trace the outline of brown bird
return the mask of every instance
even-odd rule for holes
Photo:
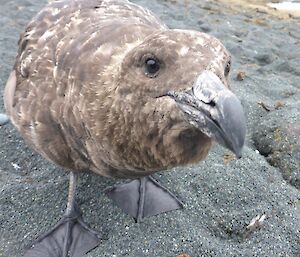
[[[5,89],[5,107],[12,122],[29,145],[47,159],[71,172],[68,203],[65,215],[52,230],[38,239],[25,256],[81,256],[99,243],[98,235],[84,223],[74,201],[78,173],[90,171],[103,176],[136,179],[129,183],[109,188],[106,192],[121,208],[139,221],[145,217],[180,208],[182,203],[149,175],[173,167],[197,163],[206,157],[214,140],[232,151],[240,158],[245,136],[245,119],[240,101],[229,89],[228,76],[231,64],[230,55],[218,39],[198,31],[170,29],[149,11],[125,0],[59,0],[49,4],[33,18],[20,38],[17,58]]]

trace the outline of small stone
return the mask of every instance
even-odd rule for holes
[[[235,156],[230,153],[226,153],[223,157],[223,160],[226,165],[232,161],[235,160]]]
[[[204,32],[210,32],[212,30],[210,26],[206,24],[203,24],[199,26],[203,33]]]
[[[260,53],[256,55],[255,58],[259,63],[259,64],[264,66],[265,65],[271,64],[274,60],[274,55],[271,53]]]
[[[271,107],[267,104],[263,102],[258,102],[258,106],[259,104],[265,111],[270,112],[272,109],[272,107]]]
[[[0,126],[7,124],[9,121],[9,119],[7,115],[5,114],[0,114]]]
[[[276,110],[280,109],[284,107],[284,104],[281,102],[279,101],[275,103],[275,108]]]
[[[242,71],[239,71],[237,74],[236,79],[239,81],[243,81],[244,80],[246,76],[246,72]]]

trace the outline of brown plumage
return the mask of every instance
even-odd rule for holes
[[[5,107],[13,123],[27,142],[38,152],[46,158],[70,171],[83,172],[90,171],[103,176],[130,178],[143,177],[164,169],[198,162],[206,157],[214,139],[240,156],[245,136],[245,123],[241,104],[229,89],[228,76],[230,65],[230,55],[219,40],[206,34],[194,31],[170,29],[149,11],[125,0],[62,0],[50,3],[30,22],[19,40],[19,49],[15,64],[5,89]],[[87,228],[74,205],[76,175],[71,173],[68,205],[65,216],[57,226],[35,243],[35,250],[30,250],[26,256],[35,257],[45,252],[60,251],[64,257],[70,252],[86,252],[96,246],[98,241],[94,232]],[[138,220],[142,218],[182,207],[181,203],[164,188],[151,178],[143,178],[121,186],[109,189],[107,193],[121,208]],[[74,233],[85,238],[77,250],[76,242],[72,242],[71,237]],[[54,237],[59,246],[51,245]],[[78,223],[72,222],[75,216]]]
[[[6,88],[5,105],[13,123],[28,143],[49,160],[69,170],[84,171],[90,170],[100,175],[118,177],[137,177],[171,167],[197,162],[205,158],[211,145],[211,139],[189,124],[172,99],[168,98],[155,98],[171,90],[182,90],[192,86],[199,73],[205,69],[212,69],[227,86],[227,79],[223,72],[230,55],[218,40],[200,32],[177,30],[170,30],[148,11],[126,1],[118,0],[104,1],[90,0],[88,1],[63,1],[53,2],[40,12],[28,25],[19,42],[19,50],[12,77]],[[144,60],[152,56],[158,57],[163,64],[162,69],[154,79],[145,74]]]

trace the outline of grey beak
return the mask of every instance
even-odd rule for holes
[[[246,127],[245,118],[242,106],[239,100],[221,81],[212,71],[204,71],[197,79],[192,88],[193,89],[183,92],[169,92],[167,95],[171,96],[178,104],[180,108],[186,115],[189,122],[200,130],[209,137],[215,139],[218,143],[232,151],[239,159],[242,155],[242,149],[245,141]]]

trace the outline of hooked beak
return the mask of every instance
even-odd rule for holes
[[[197,79],[192,88],[188,91],[178,92],[171,91],[166,94],[175,100],[179,107],[186,115],[188,122],[197,128],[209,137],[217,141],[218,143],[232,151],[239,158],[241,158],[243,145],[245,140],[246,128],[245,118],[242,106],[239,100],[221,81],[212,71],[204,71]]]

